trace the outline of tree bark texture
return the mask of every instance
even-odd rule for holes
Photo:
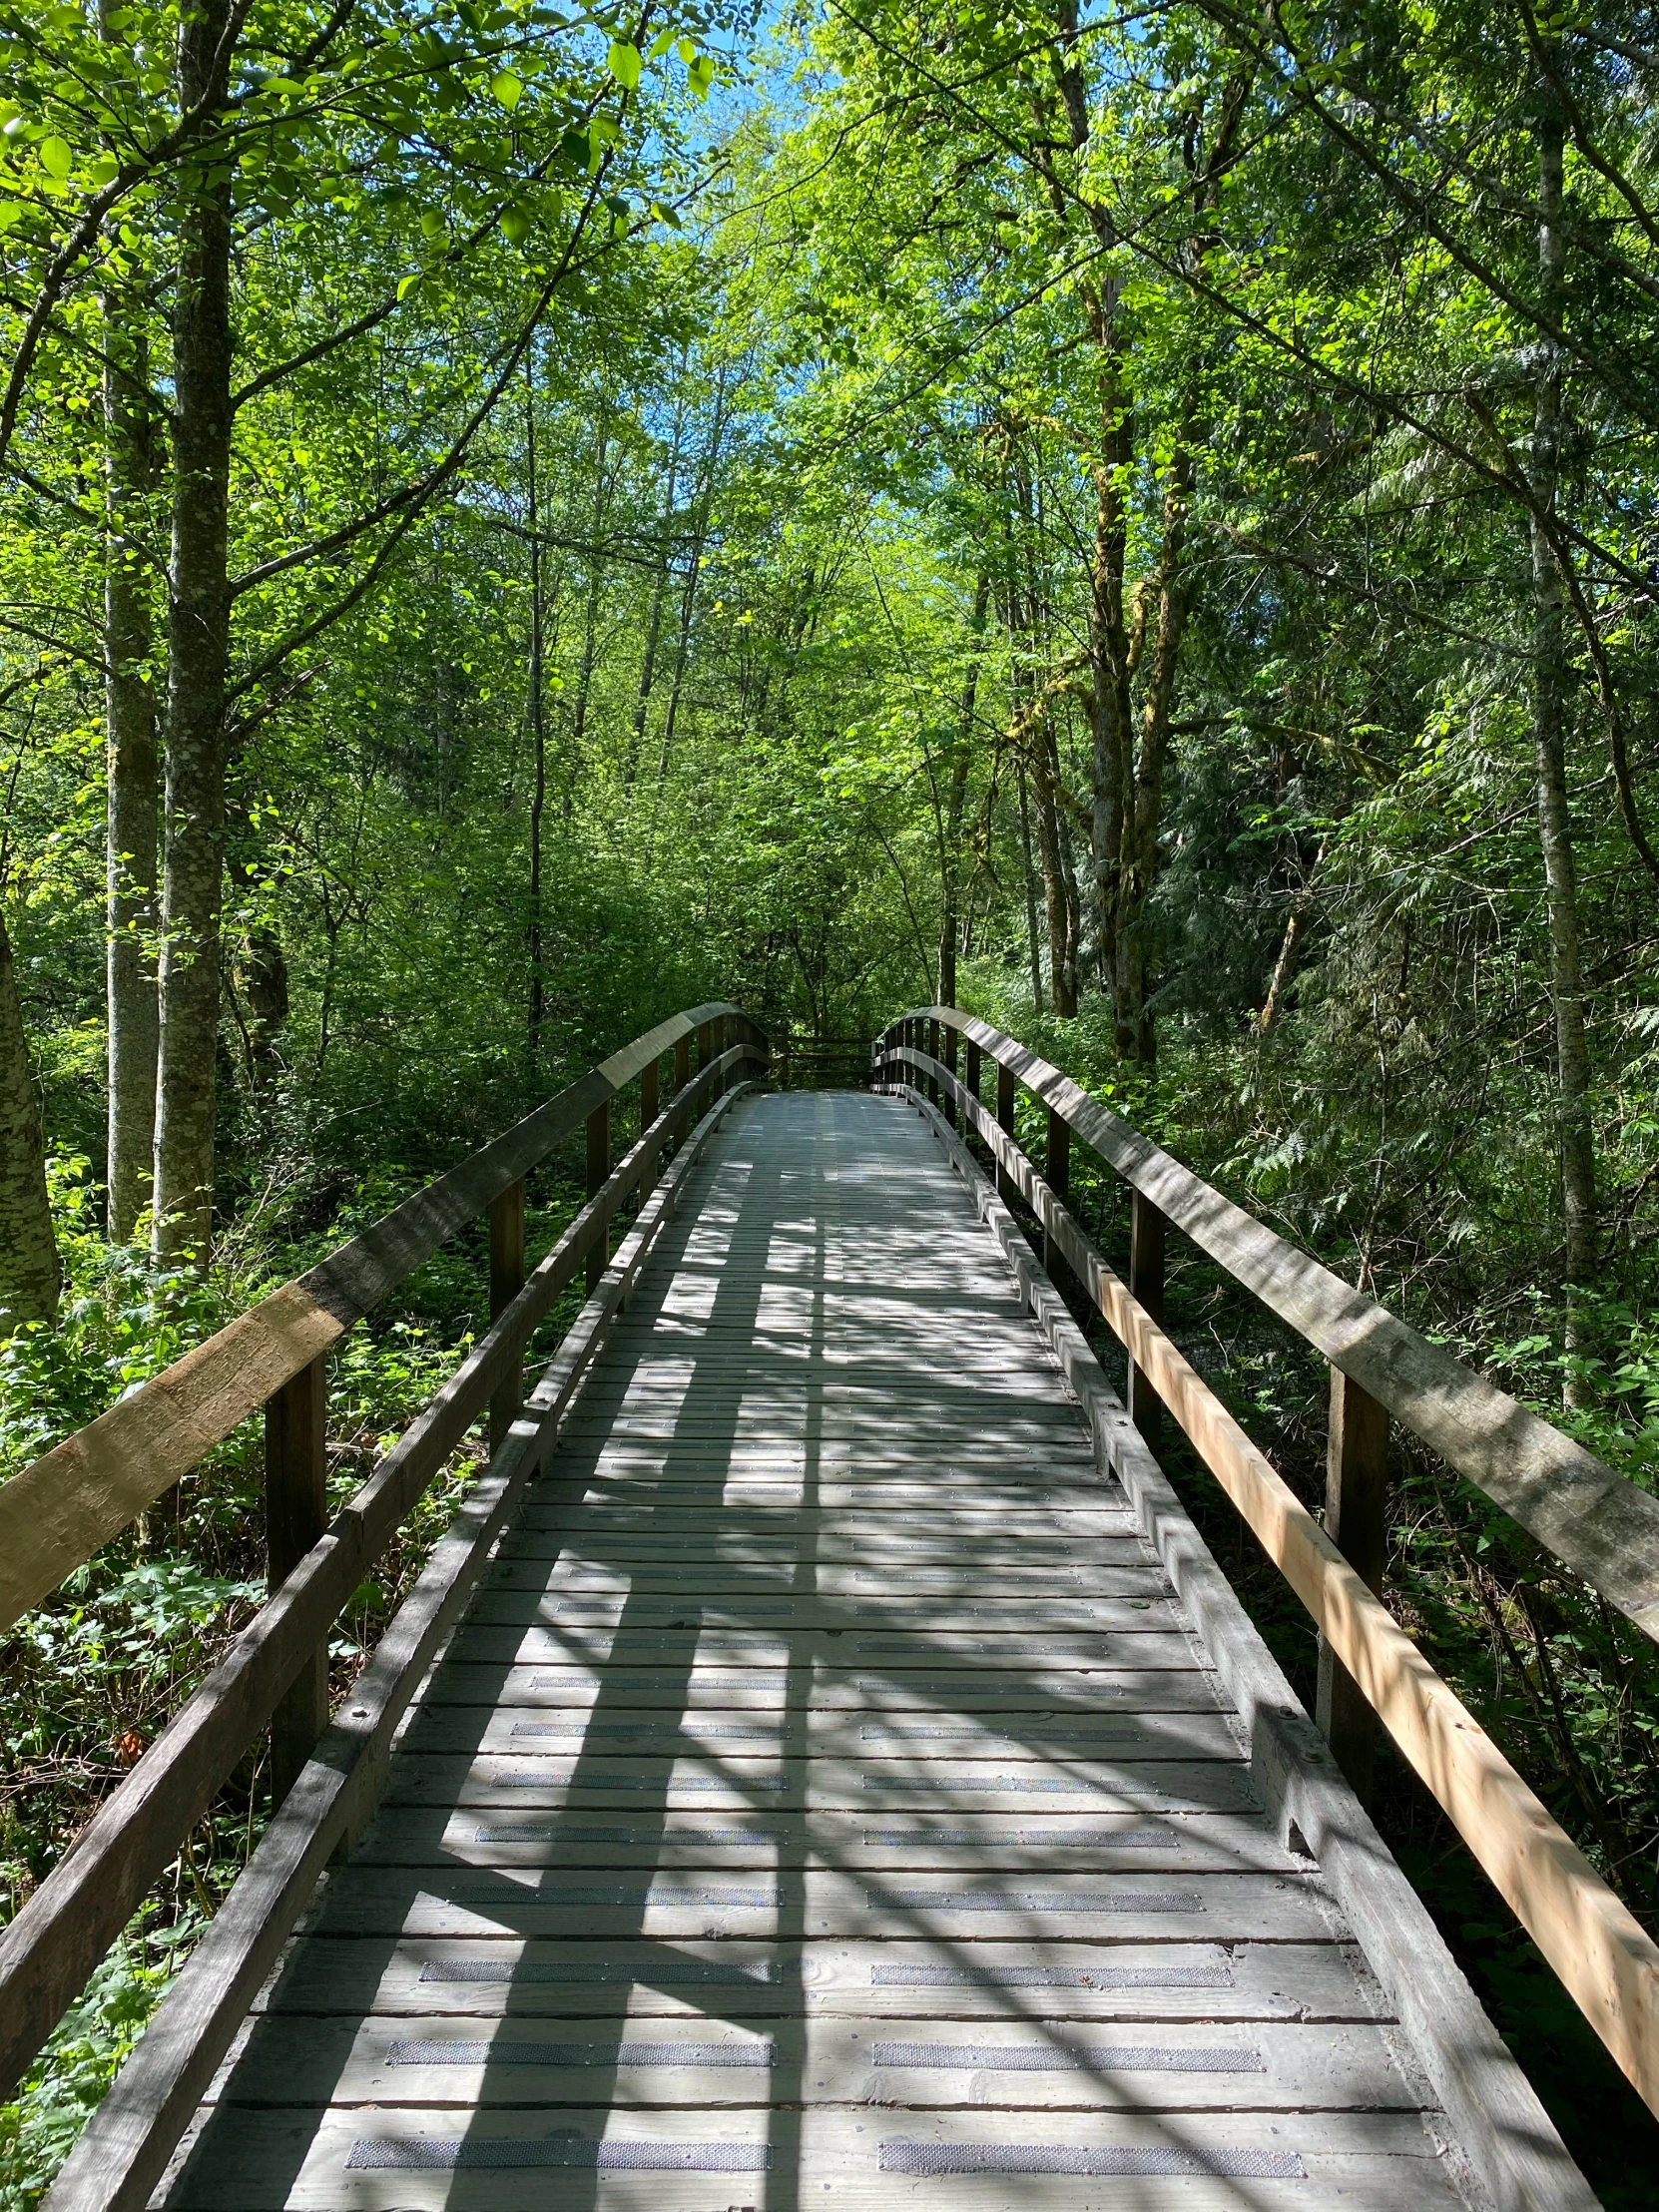
[[[150,1201],[156,1114],[159,1007],[154,947],[158,866],[158,757],[156,701],[150,672],[154,646],[148,577],[127,541],[140,534],[156,475],[156,425],[150,398],[148,346],[129,301],[114,291],[105,295],[103,388],[107,529],[105,553],[104,668],[107,775],[107,1227],[112,1242],[127,1243]]]
[[[1530,525],[1532,608],[1532,731],[1541,852],[1544,868],[1557,1086],[1556,1114],[1564,1220],[1565,1340],[1569,1360],[1589,1350],[1581,1295],[1594,1281],[1598,1246],[1598,1213],[1574,855],[1568,802],[1565,740],[1567,669],[1563,583],[1547,529],[1536,513]],[[1540,305],[1553,322],[1562,309],[1565,242],[1562,226],[1563,128],[1559,112],[1551,105],[1538,125]],[[1559,348],[1543,340],[1534,398],[1532,487],[1536,504],[1550,512],[1556,499],[1563,406],[1563,379]],[[1570,1369],[1563,1390],[1569,1407],[1590,1394]]]
[[[1192,492],[1193,468],[1190,443],[1182,443],[1172,457],[1165,493],[1155,641],[1146,682],[1139,747],[1132,777],[1125,775],[1120,821],[1121,845],[1116,877],[1117,904],[1114,928],[1114,1023],[1118,1050],[1126,1059],[1150,1063],[1156,1056],[1156,1030],[1147,1005],[1150,966],[1147,911],[1159,868],[1163,796],[1181,648],[1190,606],[1190,586],[1184,563],[1186,520]]]
[[[224,831],[226,686],[229,657],[228,510],[233,342],[230,313],[231,205],[228,175],[195,165],[183,173],[182,237],[174,320],[174,496],[171,558],[158,1106],[155,1152],[155,1247],[158,1257],[208,1259],[212,1223]],[[177,65],[181,106],[201,101],[224,66],[218,49],[227,26],[227,0],[202,0],[181,19]]]
[[[989,575],[982,567],[976,579],[971,625],[973,655],[963,685],[957,735],[950,762],[942,824],[940,924],[938,958],[938,1004],[956,1005],[962,830],[980,672],[982,641],[989,601]]]
[[[531,627],[528,681],[528,708],[533,750],[533,776],[530,818],[527,953],[530,975],[526,1054],[533,1074],[538,1063],[545,1015],[544,943],[542,905],[542,849],[546,797],[544,581],[539,526],[538,460],[535,427],[533,377],[527,369],[526,422],[531,579]]]
[[[0,913],[0,1340],[24,1323],[52,1321],[62,1281],[48,1198],[41,1121],[31,1074],[11,946],[4,919]]]

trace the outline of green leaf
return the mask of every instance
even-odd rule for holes
[[[40,162],[49,175],[60,180],[67,178],[73,167],[74,157],[68,144],[60,137],[53,135],[44,140],[38,150]]]
[[[528,217],[520,209],[508,208],[499,219],[499,228],[511,244],[518,245],[528,234],[530,226]]]
[[[21,220],[26,212],[25,204],[15,201],[0,202],[0,232],[8,230]]]
[[[680,59],[689,67],[698,59],[698,52],[694,39],[682,35],[678,40],[676,49]]]
[[[607,65],[612,75],[624,90],[632,91],[638,87],[643,61],[638,48],[629,42],[614,41],[610,46],[607,57]]]
[[[510,70],[504,68],[491,80],[490,91],[501,106],[510,111],[517,106],[522,97],[524,88],[522,80]]]
[[[661,59],[676,42],[679,33],[671,26],[660,33],[648,51],[647,60],[654,61]]]
[[[701,56],[688,68],[688,86],[699,100],[706,99],[714,77],[715,65],[711,57]]]
[[[416,272],[405,276],[400,279],[397,289],[397,298],[400,302],[420,280],[421,273]]]

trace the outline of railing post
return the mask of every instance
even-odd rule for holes
[[[1373,1593],[1381,1595],[1386,1558],[1386,1467],[1388,1416],[1385,1407],[1338,1368],[1332,1367],[1329,1415],[1325,1530]],[[1361,1802],[1370,1804],[1380,1726],[1370,1703],[1321,1635],[1319,1642],[1316,1720]]]
[[[689,1032],[678,1039],[674,1046],[674,1068],[673,1089],[676,1094],[684,1088],[690,1079],[691,1036]]]
[[[609,1176],[611,1162],[610,1103],[608,1099],[589,1115],[586,1125],[586,1194],[590,1200],[600,1192]],[[587,1260],[586,1287],[590,1294],[596,1289],[608,1265],[609,1249],[609,1227],[608,1223],[601,1231],[589,1252]]]
[[[958,1069],[958,1039],[956,1029],[951,1025],[942,1023],[943,1035],[943,1060],[948,1071],[954,1076]],[[958,1127],[959,1117],[956,1105],[946,1090],[943,1110],[946,1120],[953,1129]]]
[[[998,1127],[1011,1138],[1015,1138],[1015,1079],[1012,1072],[998,1061],[996,1091],[996,1119]],[[998,1192],[1004,1204],[1011,1208],[1017,1195],[1017,1186],[1013,1178],[999,1163],[997,1171]]]
[[[326,1359],[320,1355],[265,1401],[266,1514],[269,1588],[275,1591],[326,1531]],[[273,1811],[279,1807],[312,1753],[329,1717],[327,1634],[308,1655],[273,1714],[271,1740]]]
[[[1070,1127],[1062,1115],[1050,1106],[1046,1111],[1046,1141],[1044,1179],[1053,1195],[1064,1205],[1069,1198]],[[1043,1266],[1051,1281],[1056,1281],[1061,1257],[1058,1243],[1044,1230],[1042,1256]]]
[[[965,1040],[963,1085],[976,1105],[981,1102],[981,1074],[982,1060],[981,1049],[977,1043],[971,1040]],[[971,1117],[964,1114],[963,1129],[964,1137],[972,1138],[974,1134]]]
[[[641,1135],[646,1132],[657,1118],[661,1109],[660,1094],[660,1067],[658,1059],[652,1059],[641,1072],[640,1083],[641,1113]]]
[[[1166,1257],[1165,1244],[1165,1218],[1159,1208],[1138,1190],[1133,1190],[1129,1292],[1155,1322],[1162,1323],[1164,1314]],[[1162,1405],[1145,1374],[1131,1362],[1128,1388],[1128,1411],[1149,1448],[1156,1453],[1161,1433]]]
[[[499,1194],[489,1207],[490,1288],[491,1323],[510,1305],[525,1283],[525,1183],[520,1178]],[[523,1394],[522,1349],[490,1400],[489,1441],[492,1456],[506,1436],[518,1414]]]
[[[719,1058],[726,1047],[728,1026],[727,1017],[718,1014],[711,1020],[711,1058]],[[726,1078],[722,1077],[716,1096],[723,1094],[726,1087]]]
[[[923,1025],[925,1042],[923,1048],[932,1060],[937,1061],[940,1057],[940,1026],[936,1020],[928,1019]],[[926,1086],[928,1099],[936,1111],[940,1105],[940,1089],[936,1077],[929,1075]]]

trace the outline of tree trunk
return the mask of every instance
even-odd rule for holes
[[[1075,961],[1071,930],[1074,901],[1068,895],[1066,862],[1060,827],[1056,761],[1049,714],[1040,710],[1031,717],[1027,752],[1039,861],[1041,866],[1050,957],[1050,987],[1054,1013],[1073,1017],[1077,1010]]]
[[[637,779],[655,677],[671,569],[668,538],[674,523],[684,428],[684,400],[677,405],[663,505],[665,540],[660,564],[654,579],[636,703],[625,765],[624,786],[631,791]],[[682,353],[682,374],[686,364]]]
[[[230,186],[223,174],[198,167],[186,170],[174,325],[174,501],[170,585],[164,874],[154,1240],[157,1256],[207,1263],[212,1223],[224,825],[226,686],[229,654],[228,497],[231,432]],[[208,96],[228,18],[227,0],[199,0],[181,19],[178,54],[180,106],[191,107]]]
[[[150,1200],[156,1115],[159,1014],[154,950],[158,855],[156,703],[149,670],[154,647],[148,579],[124,541],[141,533],[146,499],[156,484],[155,425],[150,399],[148,344],[131,301],[112,291],[104,296],[104,406],[106,507],[104,660],[107,767],[107,1018],[108,1054],[107,1227],[112,1242],[127,1243]]]
[[[973,726],[981,661],[981,647],[989,600],[989,576],[981,567],[976,580],[971,626],[974,655],[964,679],[957,737],[951,761],[945,809],[941,880],[941,910],[938,958],[938,1004],[956,1005],[961,845],[961,831],[972,747]]]
[[[1114,1024],[1118,1051],[1129,1060],[1151,1063],[1156,1057],[1156,1031],[1147,1007],[1149,964],[1147,909],[1158,871],[1164,777],[1169,753],[1179,659],[1190,603],[1190,589],[1184,563],[1186,519],[1192,491],[1193,471],[1190,442],[1184,439],[1173,455],[1164,503],[1156,640],[1146,691],[1138,760],[1123,822],[1114,936]]]
[[[250,1085],[256,1099],[268,1095],[281,1069],[276,1043],[290,1013],[286,962],[280,940],[275,930],[263,922],[250,927],[238,966],[240,983],[249,1008],[248,1039]]]
[[[542,898],[542,842],[546,796],[546,762],[543,575],[539,529],[539,493],[534,411],[533,375],[527,368],[526,417],[531,576],[531,634],[528,679],[530,724],[533,747],[533,784],[530,817],[528,954],[530,981],[527,1033],[527,1053],[532,1076],[538,1064],[545,1013],[545,991]]]
[[[1029,804],[1025,764],[1021,761],[1016,764],[1024,883],[1034,1012],[1040,1016],[1044,1010],[1041,970],[1041,947],[1036,900]]]
[[[1566,1350],[1570,1361],[1563,1397],[1570,1408],[1594,1396],[1570,1363],[1590,1350],[1582,1294],[1594,1282],[1598,1244],[1598,1217],[1573,846],[1568,806],[1565,743],[1567,673],[1562,581],[1547,531],[1535,516],[1530,527],[1533,652],[1532,729],[1541,850],[1544,868],[1557,1079],[1557,1122],[1565,1236]],[[1538,125],[1540,304],[1548,318],[1558,321],[1563,296],[1564,239],[1561,227],[1563,126],[1553,105]],[[1552,511],[1556,499],[1562,412],[1562,371],[1558,348],[1543,340],[1535,392],[1532,487],[1539,504]]]
[[[55,1315],[62,1282],[48,1198],[41,1124],[31,1074],[9,936],[0,913],[0,1340],[24,1323],[49,1323]]]

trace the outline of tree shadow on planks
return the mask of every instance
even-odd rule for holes
[[[568,1932],[584,1912],[605,1917],[593,1926],[591,1947],[608,1946],[615,1977],[582,1984],[581,2008],[559,2013],[556,2033],[586,2046],[598,2061],[581,2069],[581,2106],[551,2077],[566,2068],[546,2068],[547,2088],[532,2105],[504,2101],[523,2092],[510,2032],[463,2039],[485,2042],[477,2098],[443,2121],[441,2140],[452,2153],[448,2165],[430,2166],[420,2200],[461,2208],[474,2202],[507,2212],[510,2163],[529,2166],[523,2185],[542,2203],[554,2168],[560,2212],[584,2212],[611,2198],[596,2145],[608,2109],[617,2113],[618,2064],[604,2062],[604,2048],[634,2039],[629,2017],[636,1986],[656,1985],[664,2000],[683,2004],[695,1992],[700,2015],[729,2030],[759,2024],[754,1983],[724,1996],[720,1983],[686,1983],[678,1974],[698,1970],[732,1940],[726,1934],[691,1942],[648,1934],[652,1872],[674,1857],[670,1803],[675,1777],[706,1776],[731,1803],[717,1812],[718,1825],[730,1825],[733,1806],[740,1824],[759,1834],[772,1807],[754,1788],[736,1753],[702,1752],[634,1733],[642,1728],[675,1732],[693,1710],[693,1672],[698,1646],[712,1615],[746,1618],[759,1636],[768,1633],[780,1603],[809,1599],[819,1615],[840,1606],[841,1634],[878,1636],[881,1629],[927,1638],[917,1626],[918,1599],[887,1589],[862,1595],[827,1590],[814,1550],[824,1525],[815,1517],[827,1465],[830,1305],[851,1310],[868,1289],[871,1306],[889,1316],[896,1297],[927,1317],[932,1359],[959,1363],[959,1349],[936,1326],[960,1299],[939,1293],[939,1268],[922,1233],[908,1241],[888,1235],[878,1255],[870,1251],[873,1232],[867,1220],[857,1225],[863,1243],[857,1256],[831,1236],[831,1190],[842,1174],[834,1121],[837,1107],[820,1097],[790,1100],[791,1119],[812,1117],[816,1154],[829,1147],[836,1172],[802,1167],[808,1147],[772,1140],[783,1164],[769,1176],[763,1144],[744,1144],[742,1123],[706,1168],[708,1200],[656,1264],[635,1316],[651,1328],[619,1332],[579,1404],[571,1430],[656,1443],[655,1429],[664,1428],[661,1456],[681,1469],[644,1484],[640,1499],[725,1511],[728,1474],[749,1447],[756,1412],[776,1418],[780,1382],[794,1392],[786,1444],[801,1459],[796,1545],[785,1560],[760,1560],[722,1571],[730,1589],[709,1591],[710,1574],[688,1557],[685,1580],[645,1567],[597,1513],[585,1513],[572,1485],[586,1485],[585,1461],[591,1448],[576,1433],[535,1496],[549,1507],[547,1537],[568,1536],[567,1555],[591,1559],[601,1585],[608,1574],[617,1600],[609,1621],[580,1621],[575,1614],[554,1613],[566,1649],[581,1650],[580,1626],[599,1627],[607,1651],[588,1707],[568,1709],[587,1718],[559,1782],[544,1786],[546,1820],[524,1821],[538,1793],[506,1779],[513,1761],[490,1731],[494,1717],[521,1711],[545,1719],[549,1708],[516,1704],[515,1677],[523,1673],[506,1654],[511,1632],[491,1646],[472,1620],[461,1633],[427,1695],[402,1755],[381,1825],[421,1808],[473,1799],[448,1822],[445,1849],[469,1855],[437,1863],[412,1877],[443,1911],[448,1909],[473,1932],[454,1943],[496,1949],[510,1977],[500,1987],[506,2021],[543,2017],[546,1984],[530,1971],[554,1963],[546,1953],[582,1941]],[[803,2197],[804,2039],[779,2036],[764,2102],[698,2114],[696,2140],[682,2123],[678,2144],[636,2104],[605,2140],[642,2145],[631,2171],[644,2175],[700,2170],[668,2159],[673,2150],[764,2150],[767,2170],[756,2174],[753,2197],[771,2212],[797,2212]],[[775,1851],[770,1990],[780,2017],[801,2018],[807,1973],[807,1852],[793,1868]],[[990,1708],[981,1717],[1062,1772],[1085,1765],[1063,1737],[1064,1724],[1093,1710],[1087,1685],[1080,1683],[1076,1700],[1059,1699],[1060,1713]],[[310,1937],[312,1944],[366,1943],[374,1950],[381,1979],[399,1947],[405,1916],[393,1882],[378,1867],[372,1835],[350,1873],[357,1878],[375,1866],[382,1925],[346,1938],[340,1919],[323,1920],[341,1933]],[[857,1873],[890,1928],[902,1929],[972,1971],[976,1943],[941,1938],[930,1924],[936,1916],[906,1901],[900,1881],[869,1881],[861,1868]],[[997,2020],[1058,2037],[1077,2056],[1076,2022],[1056,2022],[1041,2011],[1041,1986],[1012,1984],[976,1992],[976,2001],[995,2003]],[[534,1825],[547,1871],[529,1884],[470,1854],[507,1848],[486,1838]],[[809,1743],[814,1676],[811,1663],[786,1667],[779,1719],[784,1743]],[[891,1433],[905,1437],[918,1418],[918,1364],[927,1344],[907,1363],[901,1335],[893,1340]],[[760,1358],[766,1292],[781,1285],[789,1293],[774,1302],[793,1324],[795,1353],[778,1352],[771,1367]],[[366,2109],[332,2138],[352,2145],[407,2142],[386,2120],[393,2106],[382,2103],[371,2118]],[[751,2197],[741,2163],[701,2170],[727,2175],[715,2187],[724,2204]],[[292,2189],[315,2130],[292,2136],[286,2182],[272,2173],[263,2188]],[[616,1897],[610,1906],[536,1904],[556,1891],[601,1891],[608,1882]],[[656,1677],[649,1706],[625,1694],[620,1669],[644,1665]],[[923,1800],[936,1787],[942,1813],[952,1806],[948,1766],[938,1763],[914,1788]],[[965,1655],[947,1638],[932,1646],[956,1682],[988,1670],[960,1664]],[[414,2172],[389,2147],[383,2171],[387,2187],[411,2187]],[[441,1748],[421,1749],[424,1729],[439,1714],[450,1724]],[[893,1684],[899,1699],[919,1696],[900,1671],[864,1670]],[[514,1541],[534,1530],[539,1508],[533,1499],[519,1522]],[[464,1771],[493,1776],[483,1789],[458,1787]],[[1010,1602],[993,1588],[975,1588],[974,1598],[991,1605]],[[464,1695],[446,1700],[442,1685],[465,1673]],[[599,1613],[599,1589],[591,1581],[581,1613]],[[716,1869],[708,1890],[745,1888],[742,1879],[722,1881]],[[793,1656],[800,1656],[821,1631],[801,1631]],[[1252,2195],[1238,2176],[1233,2201],[1243,2204]],[[439,2017],[444,1983],[434,1978],[430,1986]],[[1182,2140],[1181,2120],[1165,2120],[1165,2132]],[[675,1305],[670,1295],[677,1284],[688,1288],[688,1300]],[[813,1834],[822,1861],[826,1838],[822,1821]],[[603,1968],[608,1961],[585,1956],[571,1965]],[[619,1753],[627,1762],[628,1788],[619,1788]],[[351,2172],[365,2178],[377,2168],[361,2159]],[[922,1364],[919,1371],[934,1386],[949,1388]],[[623,1864],[596,1865],[613,1848]],[[537,1773],[532,1753],[521,1762],[521,1772]],[[551,1911],[563,1916],[556,1936],[547,1919]],[[663,1379],[677,1362],[680,1379],[665,1385]],[[457,2080],[473,2078],[471,2065],[457,2068]],[[665,2162],[650,2166],[652,2144]],[[629,1431],[630,1408],[643,1415]],[[864,1373],[879,1374],[882,1363],[871,1362]],[[515,1547],[511,1563],[530,1560]]]

